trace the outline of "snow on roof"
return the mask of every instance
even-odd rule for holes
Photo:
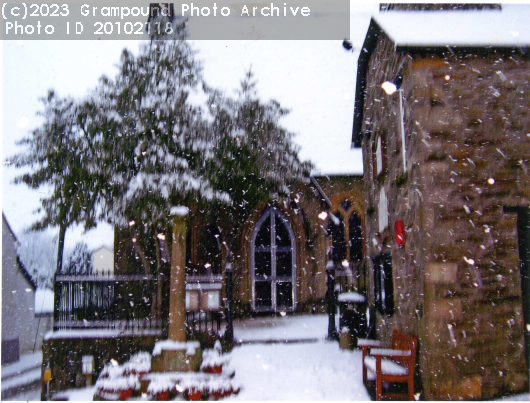
[[[49,314],[53,313],[54,307],[54,293],[51,289],[45,288],[38,288],[35,293],[35,315],[44,314]]]
[[[501,11],[496,10],[464,11],[430,11],[426,12],[398,11],[385,12],[374,16],[375,21],[397,46],[417,47],[430,46],[459,46],[482,47],[488,46],[509,47],[525,47],[530,45],[530,6],[524,5],[503,5]]]
[[[322,147],[321,152],[312,152],[311,159],[315,166],[311,174],[315,176],[356,175],[363,175],[362,152],[360,149],[356,149],[350,148],[351,142],[351,132],[347,132],[341,139],[343,144],[338,144],[334,147]]]
[[[102,245],[93,249],[92,249],[91,253],[93,254],[98,252],[102,249],[105,249],[111,252],[113,252],[113,246],[105,245],[107,244],[102,244]]]

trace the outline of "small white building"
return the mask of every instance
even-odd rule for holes
[[[93,272],[95,275],[112,274],[114,273],[114,253],[113,249],[108,246],[104,245],[92,251],[92,262]]]
[[[18,255],[16,247],[17,239],[6,218],[2,213],[2,322],[1,345],[1,361],[2,365],[13,363],[18,361],[21,355],[32,353],[41,349],[44,333],[52,328],[53,312],[53,291],[42,288],[37,288],[37,283],[31,276]]]

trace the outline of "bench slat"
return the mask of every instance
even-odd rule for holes
[[[371,357],[372,356],[376,356],[397,357],[407,357],[411,355],[411,351],[409,350],[390,349],[388,348],[373,348],[370,352]]]
[[[387,359],[381,359],[381,370],[384,375],[404,376],[409,374],[407,368]],[[364,362],[366,366],[371,372],[376,373],[376,358],[374,357],[367,356]]]
[[[372,347],[379,347],[387,345],[383,342],[378,340],[368,339],[358,339],[357,345],[363,347],[363,346]]]

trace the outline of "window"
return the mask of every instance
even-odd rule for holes
[[[332,239],[332,259],[335,264],[345,266],[346,261],[352,269],[357,266],[363,261],[363,237],[362,220],[359,214],[353,208],[351,201],[344,200],[337,211],[331,215],[329,223],[328,232]]]
[[[378,175],[382,172],[383,168],[382,159],[382,142],[381,135],[377,137],[376,157],[376,175]]]
[[[187,226],[186,243],[186,270],[188,276],[220,275],[221,271],[221,251],[220,232],[218,227],[212,223],[205,225],[199,222],[197,222]]]
[[[332,238],[332,258],[333,262],[337,265],[341,265],[343,261],[347,260],[347,255],[345,235],[344,221],[340,212],[336,211],[333,215],[335,217],[330,217],[330,231]]]
[[[391,254],[380,254],[372,259],[374,270],[374,280],[375,304],[378,311],[382,314],[389,316],[393,315],[394,309],[393,282],[392,275]]]
[[[288,221],[278,209],[271,207],[266,210],[256,224],[251,241],[251,258],[252,306],[254,311],[291,311],[296,309],[296,261],[295,238]]]
[[[350,258],[350,263],[356,264],[361,263],[363,259],[363,238],[362,223],[361,218],[356,212],[352,212],[349,219],[349,236]]]
[[[373,179],[374,181],[385,171],[387,162],[386,159],[387,150],[386,149],[386,140],[382,133],[378,133],[373,144],[372,153]]]
[[[388,203],[385,191],[383,187],[382,187],[380,191],[379,203],[378,210],[378,227],[379,233],[383,232],[388,226]]]
[[[221,273],[221,251],[220,232],[218,227],[211,223],[202,229],[199,236],[198,253],[198,260],[199,265],[205,268],[207,273],[216,275]]]

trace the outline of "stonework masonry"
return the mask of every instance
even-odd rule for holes
[[[428,399],[489,399],[502,394],[528,390],[528,371],[525,364],[520,269],[515,215],[504,213],[506,206],[530,206],[530,60],[515,50],[463,51],[443,56],[434,53],[399,50],[382,32],[369,64],[363,121],[364,192],[367,211],[366,226],[368,256],[372,257],[382,252],[391,252],[394,284],[395,312],[391,317],[377,316],[377,331],[382,338],[389,339],[393,327],[419,336],[419,385]],[[400,128],[399,93],[387,96],[379,86],[385,81],[393,79],[403,65],[403,93],[407,172],[403,169]],[[374,141],[378,135],[386,137],[386,169],[374,179],[373,162]],[[377,217],[380,187],[384,187],[388,201],[389,227],[379,234]],[[405,223],[407,239],[405,248],[399,250],[393,237],[393,225],[398,218]]]

